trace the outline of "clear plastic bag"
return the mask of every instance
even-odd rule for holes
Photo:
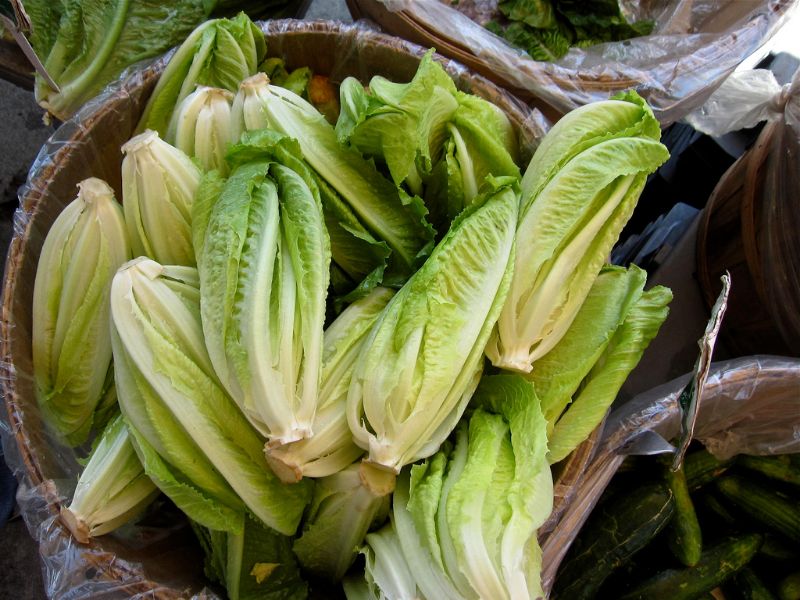
[[[496,12],[497,0],[475,1],[461,0],[455,9],[448,0],[348,0],[362,13],[375,19],[388,31],[439,46],[439,50],[477,69],[554,118],[584,104],[606,98],[618,91],[635,88],[648,100],[664,127],[680,119],[703,102],[741,62],[764,44],[797,7],[793,0],[740,1],[734,0],[621,0],[623,13],[632,20],[651,20],[656,24],[652,34],[624,41],[600,44],[582,49],[573,48],[562,58],[552,63],[536,61],[481,26]]]
[[[800,359],[768,356],[751,356],[713,364],[701,399],[694,435],[715,457],[726,458],[741,453],[764,455],[800,452]],[[551,588],[561,561],[635,440],[652,432],[669,441],[679,432],[681,414],[678,400],[691,375],[686,375],[639,395],[610,414],[595,457],[575,490],[576,500],[568,508],[556,528],[543,547],[545,568],[543,575],[546,590]]]
[[[20,205],[14,217],[14,233],[5,270],[0,338],[0,383],[7,410],[0,413],[0,432],[7,462],[19,480],[18,503],[30,533],[39,545],[47,596],[55,598],[218,598],[203,576],[203,557],[185,518],[164,499],[137,523],[82,545],[76,543],[57,517],[62,504],[70,499],[80,471],[75,451],[59,444],[44,426],[35,400],[30,342],[33,281],[44,238],[57,215],[75,196],[77,183],[89,176],[103,178],[120,194],[121,145],[130,138],[168,56],[153,63],[128,72],[59,128],[32,164],[27,183],[19,190]],[[285,20],[262,23],[270,56],[283,57],[289,69],[305,65],[337,82],[352,74],[364,81],[377,74],[403,81],[409,81],[426,49],[382,34],[364,24],[346,25],[338,23]],[[518,132],[523,156],[528,159],[548,123],[506,92],[457,63],[445,60],[443,64],[460,89],[486,97],[506,112]]]

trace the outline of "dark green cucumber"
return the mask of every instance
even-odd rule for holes
[[[729,475],[717,481],[717,487],[721,493],[733,503],[746,512],[750,517],[794,541],[800,544],[800,503],[781,492],[772,489],[757,482],[737,476]]]
[[[751,568],[745,567],[733,576],[733,582],[737,595],[744,600],[777,600],[774,596],[763,582]]]
[[[671,552],[681,563],[687,566],[694,566],[700,558],[702,550],[702,536],[700,526],[689,491],[685,474],[682,466],[673,471],[669,465],[665,467],[665,481],[672,492],[675,508],[675,512],[668,526],[668,544]]]
[[[671,491],[662,482],[637,487],[623,495],[618,496],[619,500],[605,503],[597,507],[581,532],[573,551],[559,570],[555,586],[554,597],[566,600],[580,600],[594,597],[602,584],[614,571],[650,542],[652,538],[662,530],[674,513],[674,505]]]
[[[764,537],[764,541],[759,552],[761,555],[774,561],[787,562],[800,562],[800,549],[796,546],[784,540],[786,539],[776,534],[767,533]]]
[[[791,574],[781,581],[778,587],[778,596],[780,600],[800,600],[800,571]]]
[[[705,550],[696,566],[680,569],[668,569],[647,580],[620,598],[620,600],[692,600],[714,589],[747,564],[757,552],[762,540],[761,534],[747,534],[727,539]]]
[[[686,455],[683,466],[688,486],[690,491],[694,491],[711,482],[726,471],[734,462],[734,458],[723,460],[717,458],[704,448]]]
[[[738,519],[715,495],[709,491],[702,493],[700,500],[701,504],[707,508],[711,513],[722,521],[726,525],[733,525],[737,523]]]
[[[800,486],[800,466],[794,465],[788,455],[776,456],[756,456],[742,455],[736,463],[747,469],[761,473],[767,477],[795,485]]]

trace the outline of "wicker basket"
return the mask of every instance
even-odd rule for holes
[[[32,167],[28,183],[20,193],[21,206],[16,215],[15,230],[6,265],[0,334],[3,367],[2,390],[7,405],[9,428],[16,444],[7,444],[7,455],[22,481],[20,501],[30,530],[41,546],[48,595],[59,596],[69,591],[72,598],[101,594],[105,597],[180,597],[203,589],[202,558],[180,514],[162,517],[176,522],[173,528],[163,521],[150,529],[138,527],[135,540],[109,535],[93,540],[88,546],[78,547],[57,518],[65,492],[73,487],[77,468],[73,451],[58,445],[47,433],[37,408],[31,374],[31,309],[34,277],[44,238],[61,209],[74,197],[77,183],[90,175],[105,179],[120,194],[121,145],[128,140],[165,63],[163,58],[150,67],[127,76],[60,128]],[[290,68],[307,65],[337,82],[350,75],[365,81],[378,74],[403,82],[411,79],[426,49],[358,25],[286,20],[262,23],[270,56],[281,56]],[[494,84],[447,59],[443,63],[459,88],[491,100],[509,116],[529,157],[531,146],[538,136],[527,108]],[[560,514],[570,499],[574,487],[593,452],[598,432],[561,466],[558,482],[555,515]]]
[[[783,125],[779,121],[765,125],[754,145],[728,169],[715,187],[702,214],[698,229],[696,254],[698,278],[706,304],[711,308],[720,289],[719,278],[726,271],[731,272],[732,286],[726,315],[720,334],[729,350],[736,356],[744,356],[758,352],[782,355],[800,356],[800,346],[795,338],[798,332],[789,327],[781,329],[782,315],[769,309],[776,301],[781,302],[782,298],[769,298],[775,293],[792,295],[789,274],[795,267],[779,260],[771,262],[769,273],[765,268],[770,239],[786,239],[791,242],[796,234],[782,229],[791,226],[777,217],[774,204],[789,203],[788,210],[794,210],[796,191],[778,190],[774,181],[768,182],[768,171],[776,169],[775,161],[789,161],[790,151],[775,143]],[[797,242],[784,244],[787,250],[781,259],[796,262],[799,258]],[[790,311],[792,303],[788,301],[786,308]],[[786,156],[775,156],[785,150]]]
[[[550,63],[535,61],[464,19],[463,14],[481,23],[496,11],[497,0],[423,0],[422,4],[407,0],[346,0],[353,19],[369,18],[386,31],[425,46],[432,47],[490,79],[540,110],[552,121],[578,106],[605,98],[618,92],[635,88],[648,100],[660,122],[665,126],[679,120],[704,102],[737,65],[765,43],[793,7],[794,0],[766,0],[758,3],[727,0],[718,2],[714,10],[705,3],[695,13],[691,2],[649,3],[627,3],[660,10],[667,6],[676,8],[652,38],[666,38],[651,44],[643,44],[633,52],[626,51],[627,41],[594,51],[587,51],[574,60]],[[447,6],[426,8],[439,2]]]

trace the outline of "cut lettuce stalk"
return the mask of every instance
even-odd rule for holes
[[[506,304],[486,351],[495,366],[529,373],[535,361],[550,351],[569,328],[619,234],[632,213],[648,175],[669,158],[666,148],[657,141],[658,129],[652,127],[652,112],[632,91],[626,98],[641,122],[640,126],[623,120],[617,123],[617,133],[607,132],[592,138],[596,128],[580,119],[594,120],[603,103],[592,111],[584,111],[561,126],[561,122],[550,132],[532,160],[523,179],[525,183],[515,257],[514,277]],[[618,116],[619,101],[613,99],[608,107]],[[560,136],[568,128],[566,141],[547,139]]]
[[[202,176],[200,169],[185,153],[162,140],[156,131],[147,131],[134,137],[121,147],[125,155],[122,166],[123,208],[134,257],[145,256],[163,264],[174,265],[195,266],[195,255],[192,244],[192,232],[191,213],[193,201]]]
[[[132,256],[121,205],[115,200],[113,191],[102,179],[90,178],[80,182],[77,198],[68,204],[58,216],[46,236],[37,268],[33,293],[33,316],[31,337],[33,368],[38,404],[45,422],[69,445],[77,446],[86,440],[93,424],[95,411],[111,386],[108,378],[111,350],[108,296],[112,278],[117,269]]]
[[[295,482],[304,476],[315,477],[325,477],[337,473],[358,459],[363,453],[363,449],[354,444],[347,422],[345,411],[348,388],[361,346],[379,315],[395,292],[386,288],[377,287],[367,296],[355,302],[342,312],[326,330],[324,334],[321,383],[317,408],[312,426],[314,436],[267,450],[267,458],[274,471],[286,482]]]
[[[165,140],[187,155],[196,158],[204,172],[214,169],[227,176],[228,170],[225,155],[229,145],[236,141],[232,136],[230,108],[234,95],[227,90],[202,86],[184,99],[173,114]]]
[[[130,429],[136,450],[148,475],[189,517],[212,529],[241,533],[245,506],[268,526],[285,535],[292,535],[297,527],[311,490],[305,485],[285,486],[271,473],[263,454],[263,442],[218,382],[205,346],[200,319],[199,276],[194,268],[162,266],[152,260],[141,258],[126,264],[114,277],[111,293],[112,336],[119,402]]]
[[[302,535],[294,542],[293,549],[304,569],[318,577],[331,581],[340,581],[357,556],[357,549],[362,543],[369,529],[384,522],[388,516],[391,493],[394,487],[394,479],[392,475],[363,463],[351,465],[334,474],[320,479],[316,482],[313,499],[307,513]]]
[[[234,135],[238,136],[241,132],[269,128],[295,139],[299,144],[304,158],[326,183],[337,192],[372,235],[388,244],[392,251],[391,261],[397,273],[408,275],[420,259],[429,252],[433,231],[424,219],[425,209],[420,200],[402,193],[355,150],[340,145],[333,127],[311,104],[293,92],[271,84],[266,74],[258,74],[242,82],[233,105]]]
[[[348,393],[347,406],[348,422],[356,443],[368,451],[368,461],[396,472],[404,465],[433,454],[453,429],[464,410],[480,375],[483,349],[504,300],[511,271],[518,199],[515,179],[492,180],[483,198],[457,220],[426,262],[390,301],[362,348]]]
[[[201,191],[198,209],[198,223],[197,260],[200,278],[203,331],[210,358],[223,384],[252,424],[266,437],[270,448],[310,437],[319,394],[326,296],[329,278],[330,249],[319,200],[299,173],[278,163],[252,162],[237,167],[224,185],[212,187],[220,192],[218,199]]]
[[[91,538],[108,533],[137,517],[160,492],[147,476],[135,452],[122,416],[118,415],[104,430],[81,475],[69,506],[61,509],[60,517],[77,541],[86,544]]]

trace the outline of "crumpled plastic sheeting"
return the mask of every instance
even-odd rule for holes
[[[800,359],[768,356],[752,356],[713,364],[701,399],[694,437],[705,445],[711,453],[720,458],[725,458],[741,453],[760,455],[800,453]],[[625,456],[625,448],[645,431],[652,431],[669,440],[678,434],[680,426],[679,396],[692,375],[688,374],[637,396],[611,413],[606,422],[605,433],[596,454],[576,492],[576,501],[569,507],[558,525],[543,547],[545,569],[542,576],[547,590],[551,589],[558,566]]]
[[[437,38],[447,40],[480,61],[508,87],[537,106],[547,105],[561,114],[587,103],[607,98],[615,92],[634,87],[648,100],[663,126],[679,120],[702,103],[742,61],[762,46],[797,7],[796,0],[739,1],[735,0],[672,0],[665,2],[622,1],[623,11],[632,19],[652,19],[655,23],[654,32],[650,35],[623,41],[600,44],[584,49],[572,48],[563,58],[551,63],[535,61],[460,12],[443,0],[368,0],[378,2],[393,13],[401,11]],[[497,0],[489,0],[481,5],[496,6]]]
[[[121,78],[61,126],[42,149],[31,168],[27,182],[19,191],[20,205],[14,217],[14,235],[9,250],[3,284],[2,315],[0,322],[0,383],[7,411],[0,411],[0,433],[7,463],[20,481],[17,500],[28,529],[39,545],[47,596],[60,599],[97,598],[220,598],[214,590],[206,587],[200,550],[184,517],[163,497],[140,521],[83,545],[76,544],[58,518],[61,505],[70,499],[80,472],[76,452],[59,444],[43,425],[35,400],[30,350],[31,310],[34,277],[43,241],[56,216],[77,194],[76,184],[91,175],[108,181],[121,199],[121,145],[132,136],[147,99],[169,55],[155,62],[127,71]],[[261,23],[267,38],[269,56],[282,56],[290,68],[307,65],[337,82],[350,74],[366,81],[374,74],[409,81],[426,49],[382,34],[365,25],[285,20]],[[461,89],[482,95],[504,109],[517,127],[524,156],[529,157],[549,124],[512,96],[457,63],[444,60],[443,64]]]

